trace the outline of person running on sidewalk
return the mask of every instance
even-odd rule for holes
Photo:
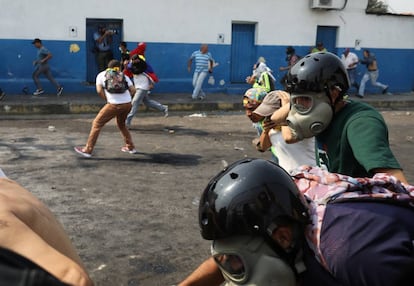
[[[140,42],[135,49],[130,52],[130,57],[136,58],[137,56],[146,63],[146,68],[142,75],[144,75],[148,78],[149,82],[149,88],[146,95],[142,95],[142,97],[137,99],[137,108],[134,107],[134,101],[132,102],[133,106],[130,114],[127,120],[129,123],[135,115],[138,107],[142,102],[147,108],[151,108],[164,113],[164,117],[168,117],[168,106],[164,105],[159,102],[155,100],[150,98],[151,91],[156,83],[159,82],[159,78],[145,56],[146,46],[146,42]],[[125,70],[134,78],[132,72],[128,69]]]
[[[131,122],[138,110],[139,106],[142,102],[147,106],[164,112],[164,116],[167,117],[168,115],[168,106],[160,103],[154,100],[150,99],[148,94],[151,88],[152,88],[153,82],[146,72],[147,68],[147,64],[144,57],[141,55],[135,54],[131,56],[131,60],[127,67],[127,68],[133,75],[133,79],[136,90],[136,92],[133,96],[132,103],[132,107],[129,113],[126,118],[126,125],[128,128],[131,126]]]
[[[44,93],[44,89],[43,89],[39,79],[39,74],[44,74],[48,79],[57,89],[57,96],[61,95],[63,91],[63,87],[53,78],[48,62],[52,57],[52,55],[48,49],[44,45],[43,47],[42,41],[37,37],[32,43],[38,50],[36,59],[33,63],[35,68],[32,77],[37,88],[33,95],[40,95]]]
[[[96,78],[96,91],[100,97],[107,101],[107,102],[97,115],[92,124],[91,130],[86,145],[83,147],[74,147],[74,150],[79,154],[85,157],[90,158],[98,137],[103,126],[112,119],[116,118],[118,127],[122,134],[122,136],[125,142],[125,146],[121,148],[121,152],[127,152],[131,154],[137,154],[136,150],[130,134],[125,124],[126,118],[131,109],[131,97],[135,92],[136,90],[131,80],[120,72],[121,63],[117,60],[111,60],[108,65],[108,69],[99,73]],[[120,74],[127,85],[122,93],[110,92],[108,82],[109,81],[107,73],[111,72],[116,72]]]
[[[198,99],[203,100],[206,96],[202,89],[203,83],[208,74],[208,73],[212,73],[214,62],[212,56],[208,51],[208,44],[202,44],[199,50],[193,52],[188,61],[187,66],[188,72],[191,72],[191,67],[194,59],[195,63],[195,68],[192,82],[194,89],[192,95],[192,99],[194,100]]]
[[[341,60],[346,68],[350,83],[350,87],[351,86],[355,87],[358,92],[359,86],[359,85],[356,81],[357,68],[359,61],[358,56],[354,53],[350,51],[350,48],[346,48],[342,54],[341,56]]]
[[[388,85],[383,84],[377,81],[379,74],[379,72],[375,55],[368,50],[364,50],[363,53],[364,58],[360,60],[361,63],[366,65],[367,69],[367,70],[361,80],[359,90],[357,96],[357,97],[362,98],[364,97],[365,87],[367,81],[370,80],[372,85],[378,87],[382,89],[382,94],[387,94],[388,92]]]

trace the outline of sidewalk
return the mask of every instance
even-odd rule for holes
[[[84,114],[97,113],[105,102],[96,94],[64,94],[59,97],[53,94],[37,96],[29,95],[7,95],[0,103],[0,116],[4,118],[9,115],[74,114]],[[238,111],[243,110],[242,103],[242,95],[228,94],[219,94],[207,94],[206,100],[192,100],[190,94],[150,94],[151,98],[169,106],[169,112],[180,111],[196,112],[205,111]],[[406,93],[389,95],[369,94],[363,99],[351,96],[351,100],[366,102],[371,105],[380,110],[407,110],[414,109],[414,92]],[[158,112],[153,110],[147,110],[145,106],[140,106],[140,110],[148,112]]]

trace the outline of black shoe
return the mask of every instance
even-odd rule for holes
[[[356,94],[356,97],[360,98],[364,98],[364,96],[359,94]]]
[[[383,89],[382,94],[386,94],[388,91],[388,85],[387,87]]]
[[[3,90],[0,94],[0,101],[3,100],[6,95],[6,94]]]

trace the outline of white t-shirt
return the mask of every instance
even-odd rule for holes
[[[356,54],[351,52],[349,52],[346,58],[344,54],[342,54],[341,59],[346,69],[352,69],[356,67],[356,65],[350,68],[349,66],[354,63],[358,63],[359,60]]]
[[[303,165],[316,166],[315,149],[315,141],[314,137],[305,139],[301,141],[291,144],[286,143],[284,140],[281,132],[272,128],[269,132],[269,137],[271,142],[279,161],[279,165],[287,171],[289,172],[294,169],[298,167]]]
[[[134,84],[137,89],[148,90],[150,89],[150,81],[148,77],[143,73],[139,74],[134,74],[133,76]]]
[[[105,88],[105,78],[106,70],[104,70],[97,75],[96,80],[96,86],[101,86],[104,90],[107,100],[108,103],[113,104],[122,104],[126,103],[131,102],[131,96],[129,90],[127,90],[123,93],[112,93],[108,92]],[[133,86],[133,84],[131,80],[130,80],[128,76],[125,76],[128,86],[129,87]]]

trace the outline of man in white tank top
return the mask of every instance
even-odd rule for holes
[[[293,144],[286,143],[283,137],[283,130],[289,128],[282,122],[276,122],[271,120],[270,118],[273,114],[276,116],[280,113],[282,114],[289,111],[281,110],[281,97],[289,97],[288,92],[277,90],[267,94],[260,105],[253,111],[253,115],[249,118],[255,122],[263,120],[263,131],[260,138],[260,143],[262,150],[266,150],[270,148],[272,152],[278,159],[279,165],[288,171],[290,171],[302,165],[316,166],[315,151],[315,141],[313,137]]]

